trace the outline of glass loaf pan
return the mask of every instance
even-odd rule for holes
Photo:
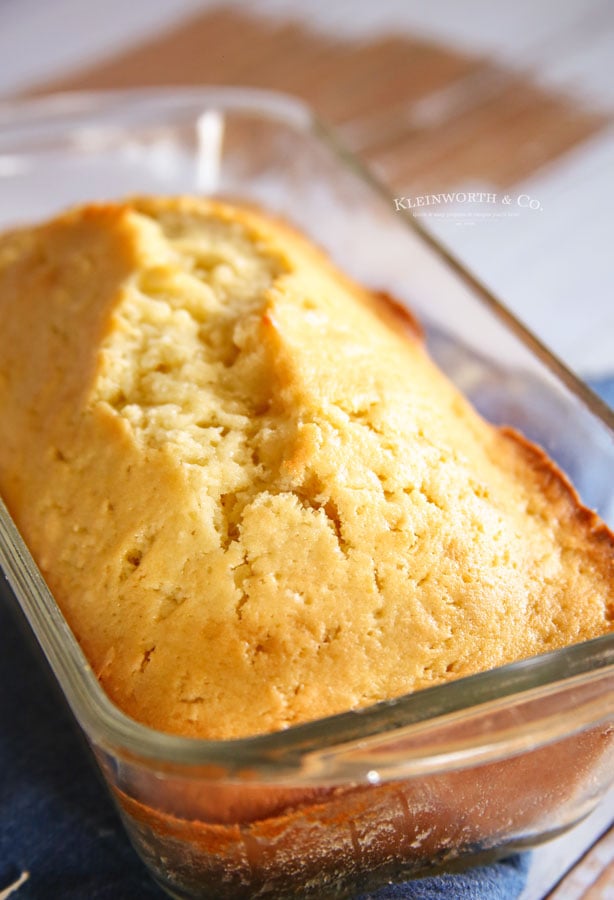
[[[124,715],[106,698],[4,508],[0,510],[0,564],[100,765],[132,841],[156,879],[173,897],[186,898],[353,896],[385,882],[492,859],[565,831],[589,813],[604,795],[614,776],[614,634],[374,706],[257,738],[214,742],[179,738],[147,729]],[[280,95],[230,88],[69,95],[0,106],[0,227],[42,219],[74,203],[141,193],[208,193],[254,202],[295,222],[355,278],[408,304],[421,320],[433,356],[487,418],[517,427],[542,445],[571,477],[585,501],[611,523],[614,515],[614,423],[612,413],[541,346],[469,275],[406,216],[300,103]]]

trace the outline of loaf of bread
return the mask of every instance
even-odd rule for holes
[[[382,700],[605,633],[612,629],[614,538],[597,516],[582,506],[572,487],[543,452],[515,433],[485,423],[429,358],[408,315],[342,276],[317,249],[288,226],[251,209],[201,199],[167,198],[84,206],[39,227],[16,230],[0,237],[0,491],[90,663],[108,694],[128,714],[152,727],[184,735],[222,739],[264,732]]]

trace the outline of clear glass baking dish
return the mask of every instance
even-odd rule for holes
[[[491,859],[559,834],[586,816],[604,796],[614,777],[614,634],[387,702],[264,736],[217,742],[180,738],[151,730],[125,716],[104,694],[3,506],[0,510],[0,563],[61,687],[98,760],[133,843],[158,882],[175,898],[352,897],[383,883]],[[297,223],[357,279],[408,304],[422,322],[432,354],[488,419],[517,427],[544,446],[572,478],[584,500],[612,524],[614,513],[614,415],[401,210],[305,107],[289,97],[242,89],[225,88],[67,95],[0,106],[0,227],[43,218],[75,202],[141,193],[212,193],[253,201]]]

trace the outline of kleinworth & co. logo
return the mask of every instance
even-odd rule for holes
[[[451,218],[461,220],[458,224],[474,224],[476,220],[515,217],[521,215],[523,211],[540,212],[544,210],[539,200],[526,193],[514,194],[479,191],[449,191],[451,192],[431,193],[409,197],[405,196],[392,199],[396,211],[409,211],[416,217]]]

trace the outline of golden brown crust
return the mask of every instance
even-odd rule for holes
[[[586,553],[593,558],[596,567],[610,573],[614,581],[614,534],[594,510],[589,509],[583,504],[577,491],[567,476],[553,461],[542,448],[530,441],[521,433],[510,427],[504,427],[499,430],[507,438],[513,442],[536,475],[541,490],[563,525],[569,523],[572,527],[577,526],[578,534],[584,538]],[[614,616],[614,598],[610,598],[606,603],[606,616],[611,620]]]
[[[577,491],[567,476],[553,461],[540,446],[529,440],[520,432],[508,426],[503,426],[500,431],[517,445],[540,479],[543,492],[553,504],[561,504],[568,517],[575,519],[582,528],[587,530],[588,536],[604,541],[608,547],[610,560],[614,549],[614,534],[596,512],[583,505]]]
[[[390,326],[411,338],[424,340],[424,331],[419,321],[405,305],[386,291],[378,290],[371,293],[375,301],[374,309]]]

